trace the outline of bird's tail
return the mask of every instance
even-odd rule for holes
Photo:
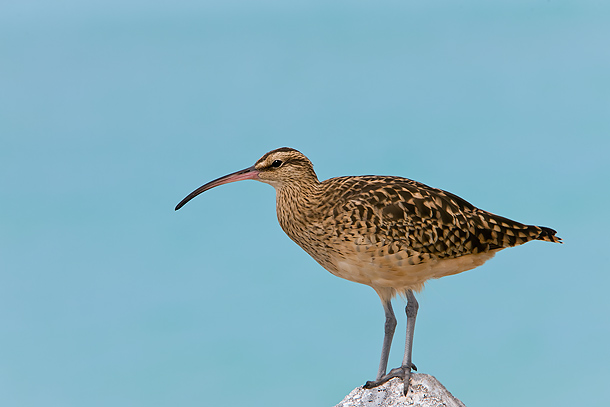
[[[523,224],[488,212],[478,211],[478,216],[472,219],[476,227],[476,235],[480,241],[489,243],[491,249],[517,246],[532,240],[539,240],[558,243],[562,243],[562,239],[556,235],[556,231],[548,227],[529,225]]]
[[[540,231],[539,232],[538,236],[533,239],[538,240],[540,240],[558,243],[563,243],[562,239],[556,235],[557,232],[553,229],[546,227],[540,226],[536,226],[538,227],[533,227],[531,228],[535,228]]]

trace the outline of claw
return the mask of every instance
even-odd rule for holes
[[[409,368],[405,367],[393,368],[390,372],[379,379],[374,381],[367,381],[362,388],[369,389],[379,386],[396,377],[403,379],[403,395],[407,395],[409,389],[410,383],[411,373],[411,369],[418,371],[415,365],[411,363],[411,365]]]
[[[403,395],[406,396],[407,396],[409,390],[410,384],[411,373],[411,369],[409,369],[405,372],[405,376],[403,379]]]

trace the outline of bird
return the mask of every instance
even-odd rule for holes
[[[534,240],[562,243],[555,230],[541,226],[526,225],[480,209],[452,193],[403,177],[366,175],[334,177],[320,182],[309,159],[299,151],[286,146],[266,153],[252,166],[216,179],[201,186],[189,194],[175,208],[176,212],[193,198],[210,189],[228,183],[244,180],[254,180],[269,184],[275,188],[277,217],[282,230],[325,269],[335,276],[372,287],[379,296],[385,313],[384,336],[377,377],[362,386],[369,389],[379,386],[396,377],[403,379],[403,394],[407,396],[412,371],[418,370],[412,361],[412,353],[415,322],[419,306],[414,293],[422,290],[426,281],[460,273],[482,265],[499,251]],[[407,330],[403,360],[400,366],[387,372],[389,353],[397,322],[391,301],[398,294],[406,299]]]

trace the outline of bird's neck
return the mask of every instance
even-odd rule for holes
[[[286,184],[276,190],[276,207],[278,220],[283,230],[295,241],[305,238],[307,228],[310,222],[309,218],[315,214],[315,207],[319,196],[321,183],[316,178],[303,182]]]

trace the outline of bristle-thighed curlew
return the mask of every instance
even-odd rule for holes
[[[418,304],[412,291],[420,291],[427,280],[463,272],[481,265],[503,249],[535,240],[562,243],[551,228],[522,224],[477,208],[458,196],[406,178],[387,176],[354,176],[332,178],[319,183],[311,162],[299,151],[284,147],[266,153],[253,166],[211,181],[192,192],[175,207],[176,211],[197,195],[216,186],[240,180],[252,179],[271,184],[276,190],[276,204],[278,220],[285,233],[326,269],[336,276],[372,287],[380,297],[386,317],[381,359],[376,379],[365,384],[367,388],[375,387],[394,377],[401,377],[404,381],[404,395],[408,392],[411,371],[414,366],[411,360],[414,328]],[[391,300],[397,293],[406,296],[407,332],[404,357],[401,366],[386,373],[390,348],[396,324]]]

